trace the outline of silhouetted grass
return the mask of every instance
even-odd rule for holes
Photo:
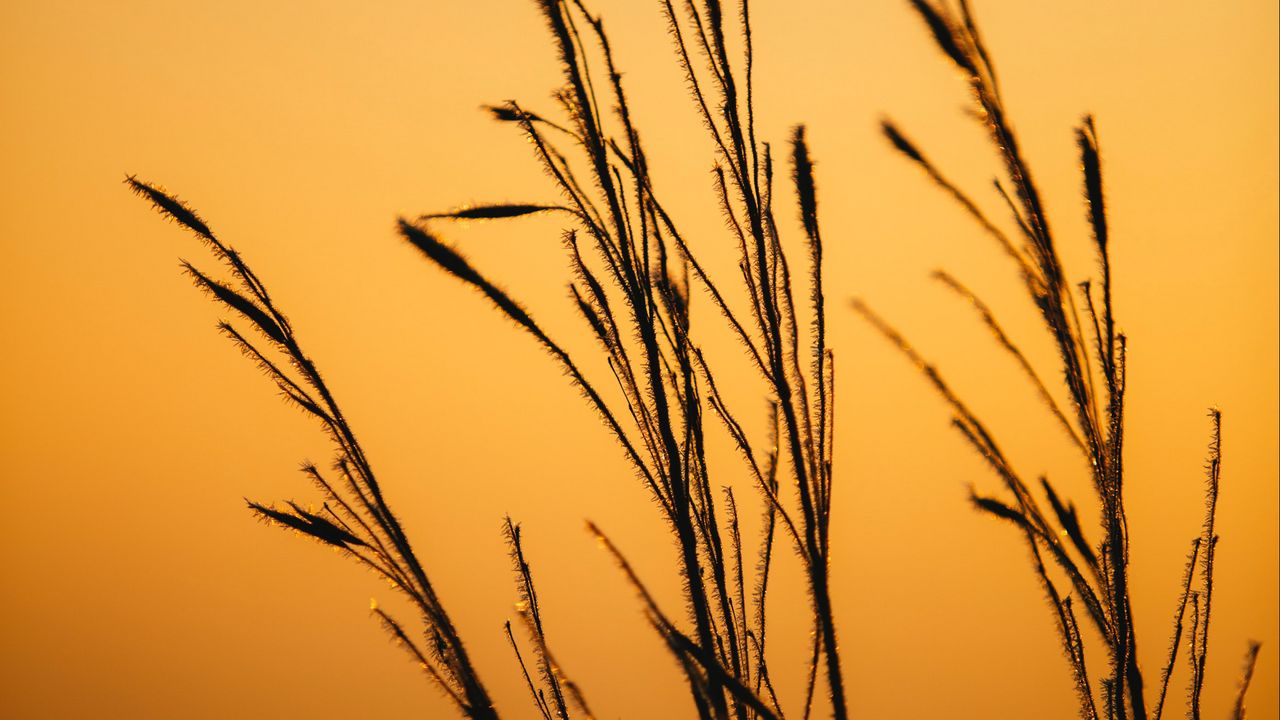
[[[937,277],[972,304],[1002,347],[1013,355],[1043,401],[1085,459],[1100,506],[1098,529],[1103,539],[1095,546],[1087,540],[1073,504],[1064,502],[1046,477],[1039,481],[1058,528],[1051,523],[1024,480],[1002,452],[987,428],[903,337],[859,300],[853,306],[915,363],[949,403],[955,415],[952,422],[1004,483],[1010,500],[972,494],[976,508],[1015,525],[1031,553],[1032,565],[1049,601],[1079,699],[1081,718],[1160,719],[1190,605],[1188,706],[1190,718],[1200,718],[1211,617],[1216,535],[1215,521],[1221,463],[1220,412],[1211,410],[1212,430],[1207,473],[1206,514],[1200,536],[1193,541],[1157,699],[1152,711],[1140,668],[1129,581],[1129,529],[1125,513],[1123,448],[1126,377],[1126,336],[1117,329],[1113,300],[1109,237],[1098,136],[1093,117],[1086,116],[1074,133],[1081,161],[1086,209],[1101,278],[1078,284],[1081,315],[1062,265],[1041,196],[1007,114],[996,71],[966,0],[959,0],[958,11],[924,0],[910,0],[941,50],[970,85],[976,108],[1006,174],[994,184],[1018,230],[1016,245],[890,121],[881,127],[888,141],[967,211],[1015,263],[1026,290],[1056,346],[1069,401],[1064,413],[1030,362],[1002,329],[989,307],[961,283],[944,272]],[[1105,643],[1107,669],[1096,682],[1089,671],[1076,612],[1077,601]],[[1251,646],[1236,712],[1243,716],[1243,697],[1257,652],[1256,643]],[[1065,577],[1070,589],[1062,591],[1046,569],[1045,556]]]
[[[391,637],[419,663],[429,677],[468,718],[497,718],[486,689],[474,669],[456,629],[417,558],[402,527],[386,500],[369,462],[352,429],[312,360],[304,353],[290,323],[270,297],[264,284],[234,250],[222,242],[185,204],[161,190],[129,176],[125,182],[136,193],[152,202],[160,211],[197,235],[228,268],[235,285],[216,282],[187,262],[182,263],[197,285],[250,323],[262,337],[256,341],[228,322],[219,323],[221,331],[274,382],[283,397],[320,422],[336,449],[330,476],[308,463],[302,469],[323,499],[319,510],[306,509],[290,501],[283,510],[248,500],[250,509],[264,519],[292,529],[335,548],[380,576],[412,603],[425,627],[421,639],[415,639],[397,620],[374,606],[373,611]]]
[[[697,108],[716,147],[712,200],[726,219],[739,250],[738,277],[713,280],[661,202],[602,22],[579,0],[538,0],[565,76],[556,97],[566,121],[561,125],[511,102],[490,111],[525,135],[564,198],[564,204],[481,204],[398,222],[399,234],[436,266],[474,288],[546,349],[585,395],[656,502],[680,552],[676,567],[687,601],[683,617],[661,610],[615,545],[591,526],[640,595],[646,615],[683,671],[699,718],[781,718],[783,713],[769,677],[764,611],[779,528],[802,559],[814,630],[803,715],[809,716],[821,666],[836,718],[848,716],[829,587],[828,559],[834,411],[834,359],[826,344],[816,186],[803,128],[796,127],[790,140],[790,165],[807,256],[801,260],[784,251],[774,207],[774,158],[769,145],[757,142],[754,124],[752,35],[747,1],[739,4],[736,24],[727,20],[719,0],[661,4]],[[379,609],[374,613],[466,717],[497,716],[458,635],[388,504],[348,423],[285,319],[252,271],[183,202],[130,177],[129,186],[207,242],[234,278],[228,285],[187,264],[195,283],[254,327],[263,337],[253,341],[227,322],[222,330],[271,377],[286,398],[320,421],[338,449],[332,481],[312,465],[303,469],[322,494],[322,509],[249,503],[258,516],[336,547],[382,576],[414,603],[426,633],[421,640]],[[539,213],[563,213],[574,223],[562,240],[575,276],[568,293],[611,371],[610,378],[589,378],[569,350],[543,330],[534,316],[443,240],[429,224],[442,221],[511,219]],[[585,698],[553,658],[518,526],[507,520],[506,532],[517,574],[519,611],[532,646],[530,667],[508,622],[505,630],[534,706],[543,717],[591,716]],[[699,294],[711,302],[765,383],[770,414],[766,436],[750,437],[737,416],[740,399],[721,395],[712,363],[705,358],[689,308]],[[754,572],[745,566],[737,505],[731,490],[715,487],[745,473],[757,487],[764,521]],[[716,468],[706,459],[707,432],[726,431],[741,459]],[[731,60],[727,38],[730,31],[740,35],[744,56]],[[797,303],[807,303],[814,320],[802,328]],[[600,382],[616,384],[620,402],[597,390]]]
[[[598,526],[588,526],[635,591],[645,616],[683,672],[693,709],[702,720],[786,717],[773,686],[765,631],[772,564],[780,542],[791,545],[800,559],[813,630],[805,696],[793,713],[809,718],[818,684],[824,682],[834,718],[849,717],[830,589],[835,386],[834,356],[828,347],[817,190],[804,127],[794,128],[787,155],[804,250],[800,257],[782,239],[776,211],[774,151],[756,138],[751,17],[747,0],[729,20],[719,0],[661,0],[677,58],[713,147],[711,195],[737,250],[737,275],[714,278],[699,259],[703,241],[686,236],[662,203],[604,26],[581,0],[537,0],[564,73],[556,122],[511,101],[488,110],[524,136],[562,197],[562,204],[481,204],[399,220],[397,232],[434,265],[474,289],[546,350],[579,389],[653,499],[679,553],[671,569],[682,582],[684,608],[662,609],[623,553]],[[1198,717],[1208,650],[1220,468],[1220,414],[1213,412],[1205,522],[1191,549],[1154,711],[1148,712],[1130,600],[1123,462],[1125,339],[1113,314],[1109,241],[1097,131],[1090,117],[1077,130],[1088,215],[1102,278],[1080,286],[1081,316],[1062,266],[1037,187],[1007,117],[991,61],[964,0],[957,15],[922,0],[911,0],[942,51],[965,74],[1007,177],[994,183],[1018,230],[1012,240],[889,121],[882,128],[889,141],[977,220],[1013,261],[1058,351],[1069,403],[1062,405],[986,304],[951,274],[937,278],[973,306],[1001,347],[1011,355],[1089,466],[1101,509],[1099,543],[1091,543],[1073,504],[1041,478],[1047,513],[985,426],[903,337],[860,302],[854,305],[921,369],[955,412],[954,424],[1005,484],[1008,498],[972,494],[974,506],[1018,528],[1050,605],[1085,719],[1159,719],[1186,629],[1192,717]],[[273,381],[283,396],[321,424],[336,450],[331,470],[302,468],[321,496],[320,508],[248,502],[257,516],[336,548],[389,582],[411,602],[421,627],[411,629],[376,607],[372,611],[388,633],[467,718],[494,719],[499,715],[344,415],[288,321],[249,266],[186,205],[157,188],[130,177],[127,185],[206,243],[232,280],[227,283],[185,262],[194,283],[240,319],[219,327]],[[438,235],[440,225],[452,220],[511,220],[547,212],[571,222],[561,241],[574,277],[566,292],[610,374],[591,378],[573,351],[545,331],[532,313]],[[515,577],[524,650],[509,621],[503,628],[533,708],[543,718],[593,717],[584,692],[555,658],[519,526],[508,517],[504,527]],[[723,395],[701,339],[727,329],[764,385],[769,416],[761,438],[749,434],[740,420],[741,404],[761,401]],[[738,503],[726,480],[745,476],[755,485],[763,519],[754,569],[745,559]],[[1101,633],[1108,666],[1099,678],[1089,672],[1077,611]],[[726,466],[707,460],[708,433],[725,432],[739,456]],[[717,327],[707,334],[692,319],[691,303],[710,302]],[[1243,718],[1243,700],[1258,653],[1251,647],[1234,714]],[[741,39],[741,56],[730,58],[730,33]]]
[[[565,85],[556,95],[568,123],[556,124],[514,102],[491,109],[496,119],[513,124],[531,141],[536,157],[561,192],[565,205],[485,205],[423,215],[414,223],[401,220],[400,233],[437,266],[475,288],[545,347],[579,386],[657,502],[677,544],[691,633],[687,635],[643,593],[652,623],[684,668],[699,717],[775,717],[782,713],[767,676],[764,612],[776,528],[780,523],[803,559],[813,611],[815,669],[821,659],[836,718],[847,715],[829,588],[828,538],[830,515],[833,360],[826,347],[816,189],[802,127],[791,138],[792,176],[809,256],[807,272],[793,279],[774,213],[772,150],[756,141],[752,101],[752,42],[748,4],[739,6],[738,28],[745,50],[738,67],[730,61],[723,9],[718,1],[661,4],[697,108],[717,150],[713,170],[716,199],[738,246],[740,278],[712,279],[661,201],[602,22],[579,1],[538,3],[559,54]],[[607,363],[623,400],[610,402],[564,346],[548,337],[527,312],[436,236],[426,221],[514,217],[551,210],[569,213],[578,226],[566,232],[563,242],[576,277],[568,292]],[[722,396],[691,321],[690,306],[698,292],[711,301],[767,385],[782,463],[773,450],[775,440],[748,438],[730,399]],[[766,517],[753,606],[748,607],[737,513],[731,495],[719,501],[711,477],[738,475],[745,469],[756,480]],[[745,467],[714,468],[706,460],[707,416],[716,417],[740,451]],[[800,328],[793,284],[804,283],[815,320],[811,328]],[[736,310],[727,290],[731,282],[748,311]],[[778,495],[795,491],[799,518]],[[619,550],[605,543],[627,569]]]

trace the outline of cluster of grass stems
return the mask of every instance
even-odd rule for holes
[[[714,197],[737,249],[737,275],[714,279],[660,199],[602,21],[579,0],[538,0],[565,75],[554,98],[564,119],[559,124],[512,101],[488,110],[524,135],[563,199],[560,204],[482,204],[398,221],[398,232],[431,263],[473,288],[547,351],[580,390],[655,501],[673,541],[685,605],[677,615],[659,605],[618,547],[597,526],[588,526],[637,592],[645,616],[682,670],[693,708],[700,719],[787,717],[771,682],[766,639],[766,601],[778,543],[787,543],[800,558],[813,627],[805,696],[790,713],[809,717],[821,685],[835,719],[849,715],[830,589],[829,544],[835,392],[834,357],[826,343],[822,248],[814,175],[803,127],[793,129],[787,161],[803,238],[784,244],[775,211],[775,161],[772,146],[756,138],[751,17],[747,0],[727,16],[719,0],[661,0],[678,61],[714,149]],[[948,274],[939,278],[973,304],[1003,347],[1012,353],[1088,464],[1102,508],[1100,545],[1090,545],[1074,509],[1041,479],[1058,532],[982,424],[901,336],[859,301],[854,305],[919,366],[954,409],[956,426],[1005,483],[1012,500],[973,495],[976,506],[1019,527],[1052,608],[1080,700],[1082,718],[1159,719],[1185,625],[1192,672],[1189,706],[1198,718],[1208,644],[1220,454],[1217,411],[1209,462],[1208,508],[1202,533],[1192,544],[1173,637],[1153,711],[1139,670],[1128,577],[1128,532],[1121,489],[1125,344],[1112,315],[1111,274],[1097,137],[1091,118],[1078,129],[1089,214],[1102,271],[1100,288],[1082,283],[1083,324],[1056,252],[1041,201],[1004,111],[994,70],[965,2],[958,14],[913,0],[938,44],[967,77],[1013,188],[995,182],[1021,234],[1016,245],[889,122],[882,128],[890,141],[969,211],[1012,258],[1059,350],[1070,403],[1065,411],[979,298]],[[465,718],[498,718],[498,712],[451,619],[389,503],[354,432],[288,320],[248,264],[181,201],[130,176],[129,187],[201,239],[230,274],[227,282],[183,263],[195,284],[253,328],[252,334],[224,321],[219,329],[271,379],[285,398],[321,424],[336,452],[330,468],[303,466],[320,497],[319,506],[248,504],[258,516],[335,548],[382,578],[409,601],[421,626],[413,628],[374,606],[375,617]],[[561,242],[574,276],[567,293],[610,371],[605,378],[588,377],[574,354],[543,330],[531,313],[438,236],[435,227],[450,220],[507,219],[558,212],[572,221]],[[583,691],[553,657],[519,525],[507,517],[504,529],[515,573],[525,651],[508,621],[504,629],[535,711],[545,719],[593,716]],[[689,309],[696,295],[710,303],[763,383],[769,413],[763,438],[745,431],[736,402],[717,389],[718,366],[706,358]],[[746,476],[756,488],[762,521],[753,567],[745,556],[737,500],[726,478]],[[1076,603],[1105,642],[1108,668],[1098,691],[1087,669]],[[707,432],[724,432],[740,456],[726,468],[707,460]],[[1243,695],[1258,649],[1252,648],[1235,716],[1243,718]],[[1044,557],[1067,579],[1067,594],[1053,580]]]
[[[1093,117],[1085,116],[1074,132],[1083,175],[1083,194],[1101,279],[1070,287],[1041,196],[1007,113],[995,68],[966,0],[959,0],[956,10],[924,0],[910,0],[938,46],[968,84],[976,115],[986,130],[1005,174],[992,182],[1017,230],[1010,238],[966,193],[952,182],[890,120],[882,123],[882,132],[894,148],[919,167],[978,223],[1009,257],[1056,348],[1068,399],[1064,409],[985,302],[952,275],[939,271],[935,277],[972,306],[1003,349],[1010,354],[1087,465],[1099,508],[1099,544],[1089,543],[1073,502],[1065,501],[1046,476],[1038,480],[1052,515],[1046,514],[1028,484],[1000,448],[990,431],[943,379],[897,331],[860,300],[852,306],[915,364],[952,408],[954,426],[1005,485],[1007,500],[970,492],[975,508],[1016,526],[1030,553],[1032,566],[1048,600],[1079,701],[1079,715],[1087,720],[1160,719],[1185,630],[1190,676],[1187,698],[1188,716],[1199,720],[1205,675],[1217,535],[1215,525],[1221,465],[1221,413],[1210,410],[1212,429],[1207,464],[1206,511],[1200,535],[1192,540],[1166,657],[1162,665],[1158,690],[1147,690],[1139,663],[1129,570],[1130,538],[1123,493],[1126,368],[1126,336],[1117,329],[1112,290],[1112,269],[1099,140]],[[1103,642],[1106,668],[1097,682],[1089,672],[1078,609]],[[1251,642],[1235,708],[1236,717],[1243,717],[1243,700],[1259,647]],[[1058,567],[1058,582],[1045,565]]]

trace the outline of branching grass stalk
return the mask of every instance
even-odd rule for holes
[[[984,425],[897,331],[858,300],[853,306],[917,365],[953,408],[955,426],[999,476],[1012,495],[1013,503],[973,494],[976,508],[1017,525],[1032,555],[1033,567],[1049,600],[1078,695],[1082,718],[1097,719],[1100,699],[1105,720],[1159,719],[1181,639],[1186,606],[1191,604],[1189,705],[1192,717],[1199,717],[1207,651],[1213,580],[1216,512],[1220,469],[1220,414],[1213,410],[1205,524],[1192,549],[1158,699],[1150,712],[1141,672],[1131,598],[1129,564],[1130,537],[1124,501],[1123,443],[1126,376],[1126,338],[1117,328],[1112,289],[1112,269],[1099,138],[1094,119],[1086,115],[1074,133],[1081,164],[1087,217],[1101,277],[1097,287],[1091,281],[1079,284],[1082,318],[1062,265],[1043,200],[1007,114],[994,66],[966,0],[958,0],[958,10],[926,0],[910,0],[938,47],[964,76],[1006,178],[993,181],[1019,232],[1017,245],[889,120],[881,125],[888,142],[961,205],[1014,261],[1023,284],[1056,348],[1069,402],[1064,412],[1036,371],[981,299],[948,273],[937,273],[944,283],[973,305],[1000,345],[1014,357],[1044,403],[1085,459],[1101,510],[1098,546],[1088,543],[1072,503],[1065,503],[1045,477],[1040,482],[1058,525],[1054,527]],[[1069,596],[1062,595],[1041,559],[1046,553],[1065,577],[1106,645],[1109,665],[1097,691],[1085,665],[1084,647]]]
[[[542,0],[539,4],[560,58],[565,85],[556,96],[569,121],[557,124],[512,102],[492,109],[496,119],[517,124],[565,198],[567,210],[580,227],[566,233],[566,246],[577,280],[568,291],[608,363],[626,408],[608,403],[564,347],[549,339],[526,312],[437,237],[425,222],[476,217],[475,208],[424,215],[415,223],[402,222],[401,233],[441,268],[482,291],[505,314],[535,336],[567,369],[622,445],[626,455],[656,499],[676,540],[696,653],[685,658],[691,693],[700,717],[747,717],[760,711],[733,688],[768,688],[763,617],[775,527],[780,520],[795,542],[805,568],[813,610],[815,663],[822,661],[835,717],[848,717],[829,589],[828,545],[831,499],[834,363],[826,341],[816,189],[804,131],[797,127],[791,139],[792,176],[809,253],[810,272],[794,280],[773,209],[773,153],[755,139],[752,79],[753,57],[749,5],[739,4],[744,71],[730,62],[725,14],[718,0],[662,4],[681,64],[717,153],[713,176],[725,222],[738,242],[742,292],[749,301],[749,322],[743,321],[660,201],[603,24],[580,0]],[[785,465],[772,451],[763,463],[716,383],[690,322],[691,280],[701,286],[748,353],[769,389]],[[761,491],[767,514],[753,617],[746,606],[736,505],[720,506],[704,453],[707,409],[725,426]],[[550,210],[549,205],[480,206],[492,217],[516,217]],[[802,332],[792,284],[804,281],[814,323]],[[798,501],[798,518],[780,496],[779,468],[789,476]],[[556,144],[565,137],[577,148],[578,162],[570,161]],[[579,179],[579,164],[590,180]],[[604,66],[598,77],[590,66]]]
[[[497,719],[493,704],[470,659],[457,630],[413,550],[400,523],[383,496],[382,489],[353,430],[312,360],[304,353],[294,329],[268,293],[266,287],[237,252],[221,241],[189,207],[160,189],[129,176],[126,181],[131,190],[151,203],[162,213],[195,234],[227,268],[234,282],[225,285],[186,262],[182,264],[197,286],[254,328],[262,340],[252,340],[229,322],[220,322],[220,330],[274,382],[284,398],[321,423],[336,449],[333,471],[338,479],[332,480],[312,464],[304,465],[303,472],[323,497],[319,511],[288,502],[282,509],[248,500],[249,509],[265,520],[293,530],[336,549],[377,574],[408,599],[419,614],[424,629],[423,640],[418,640],[397,620],[375,606],[372,612],[395,642],[401,645],[464,716],[478,720]]]
[[[581,0],[537,0],[560,60],[564,86],[554,95],[565,120],[553,121],[511,102],[489,108],[495,119],[512,124],[531,141],[534,153],[564,198],[562,204],[481,204],[399,220],[398,233],[434,265],[471,286],[547,350],[587,398],[654,499],[675,540],[688,629],[661,612],[615,546],[602,540],[641,595],[651,622],[683,669],[697,716],[710,720],[783,717],[768,669],[765,614],[779,527],[798,552],[804,571],[814,633],[809,677],[822,668],[834,717],[848,717],[830,588],[829,542],[832,501],[835,366],[827,341],[816,183],[804,128],[793,130],[788,156],[807,257],[785,251],[775,211],[773,152],[756,136],[753,77],[755,63],[749,4],[738,3],[736,29],[719,0],[664,0],[662,6],[681,66],[716,151],[712,164],[715,196],[738,249],[738,278],[714,280],[694,250],[709,240],[686,237],[660,198],[603,23]],[[322,423],[338,450],[334,481],[310,465],[304,470],[324,496],[323,511],[250,503],[258,515],[342,550],[389,581],[417,605],[426,630],[424,642],[380,609],[374,615],[468,718],[497,717],[456,631],[385,499],[360,445],[314,365],[299,349],[292,329],[251,270],[184,205],[153,187],[130,179],[133,188],[208,242],[234,275],[235,288],[187,265],[196,283],[262,333],[264,344],[225,324],[223,331],[274,380],[283,395]],[[588,377],[574,352],[544,331],[532,314],[437,235],[436,225],[452,220],[505,220],[537,214],[561,215],[573,224],[562,240],[574,277],[568,292],[611,376]],[[518,527],[508,520],[506,532],[517,574],[521,616],[532,643],[532,673],[509,625],[504,629],[536,711],[544,717],[592,716],[581,693],[552,659]],[[738,418],[740,399],[723,395],[690,313],[694,296],[705,293],[765,384],[769,437],[751,438]],[[746,568],[738,502],[728,481],[745,473],[758,490],[764,521],[755,568]],[[728,434],[742,462],[714,468],[707,460],[708,417]],[[742,56],[731,59],[728,35],[736,30],[742,39]]]

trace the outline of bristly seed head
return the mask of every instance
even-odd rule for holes
[[[198,217],[196,213],[178,199],[151,185],[138,180],[135,175],[128,175],[124,182],[138,195],[147,199],[159,210],[164,214],[206,239],[213,240],[213,234],[209,227]]]

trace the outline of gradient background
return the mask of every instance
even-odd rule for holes
[[[176,272],[176,254],[211,267],[201,247],[124,190],[124,173],[161,183],[193,204],[264,276],[339,395],[502,711],[516,718],[531,710],[500,628],[516,598],[498,527],[504,512],[523,522],[554,649],[602,718],[684,717],[691,711],[676,668],[642,620],[635,597],[582,528],[589,517],[614,536],[671,613],[680,607],[671,546],[654,508],[602,428],[548,358],[473,292],[428,266],[393,235],[393,217],[478,201],[555,201],[555,194],[514,129],[488,121],[477,106],[512,98],[543,112],[560,73],[533,2],[7,2],[0,3],[0,323],[0,498],[5,512],[0,574],[0,714],[6,718],[130,717],[145,718],[448,716],[447,706],[365,615],[370,595],[397,607],[384,586],[331,553],[254,522],[240,499],[308,499],[297,462],[330,456],[315,427],[275,399],[268,384],[211,329],[218,313]],[[969,310],[926,276],[946,266],[984,296],[1051,380],[1052,349],[1000,251],[876,135],[876,118],[890,112],[939,163],[1003,220],[986,183],[998,168],[979,128],[964,116],[965,91],[904,2],[753,2],[756,7],[759,135],[782,145],[793,122],[809,123],[828,255],[829,336],[840,363],[833,586],[853,712],[867,718],[1074,718],[1072,691],[1048,613],[1016,531],[968,509],[967,485],[996,491],[996,482],[948,424],[948,411],[911,367],[846,308],[845,299],[862,295],[902,328],[986,418],[1026,476],[1047,472],[1090,513],[1084,471],[1030,389]],[[1149,684],[1157,683],[1186,551],[1200,524],[1209,404],[1225,411],[1219,558],[1206,708],[1210,718],[1226,714],[1247,638],[1263,640],[1249,717],[1277,718],[1277,232],[1277,8],[1275,2],[1019,2],[976,2],[1016,125],[1044,191],[1071,277],[1092,273],[1071,127],[1086,110],[1098,115],[1112,219],[1117,313],[1131,340],[1127,489],[1140,652]],[[711,203],[710,150],[676,69],[656,2],[594,2],[605,15],[663,197],[713,265],[732,245]],[[557,221],[447,228],[447,235],[571,346],[589,349],[566,300]],[[784,564],[773,600],[773,669],[785,705],[796,706],[807,630],[803,596],[782,586],[797,570]],[[751,414],[759,401],[740,367],[738,412]],[[1179,668],[1169,711],[1179,712],[1186,671]]]

